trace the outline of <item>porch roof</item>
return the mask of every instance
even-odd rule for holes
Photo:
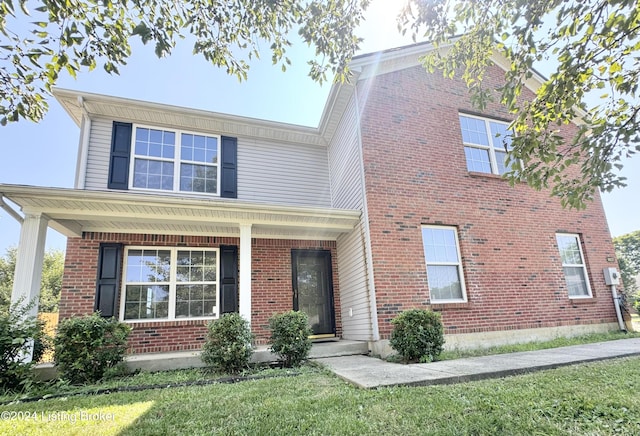
[[[26,214],[43,214],[48,218],[50,227],[69,237],[79,237],[84,232],[145,233],[164,234],[226,236],[240,236],[240,225],[252,224],[252,238],[283,239],[335,239],[342,233],[351,231],[360,219],[361,211],[327,208],[319,208],[252,203],[226,199],[160,195],[154,193],[98,191],[0,184],[0,199],[5,198],[16,204]]]

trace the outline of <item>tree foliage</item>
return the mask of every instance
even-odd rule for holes
[[[63,2],[52,0],[3,0],[0,5],[0,122],[4,124],[24,118],[36,121],[42,118],[47,109],[46,96],[63,70],[74,77],[82,69],[91,70],[99,66],[109,73],[117,73],[131,55],[131,41],[134,36],[152,45],[158,58],[170,54],[177,41],[191,34],[194,40],[193,53],[201,55],[210,63],[241,79],[247,79],[250,58],[260,56],[261,44],[267,44],[274,64],[281,64],[283,71],[291,63],[286,53],[292,44],[293,31],[297,29],[302,41],[315,47],[317,58],[309,61],[311,78],[319,82],[326,80],[328,72],[344,79],[348,64],[359,43],[353,32],[370,0],[231,0],[196,0],[180,1],[156,0],[68,0]]]
[[[41,282],[41,293],[38,307],[40,312],[57,312],[60,295],[64,265],[64,252],[52,249],[45,252]],[[13,282],[16,263],[17,248],[13,247],[6,250],[6,256],[0,257],[0,308],[9,308],[13,286]]]
[[[621,272],[623,282],[625,290],[629,295],[637,293],[639,291],[636,279],[640,274],[640,230],[614,238],[613,240]]]
[[[640,103],[637,98],[640,71],[639,52],[640,8],[635,0],[583,0],[579,1],[545,0],[408,0],[398,20],[401,30],[423,35],[438,47],[449,46],[449,50],[436,51],[422,58],[424,65],[431,70],[441,70],[448,76],[460,75],[469,87],[474,105],[481,110],[494,98],[505,105],[513,114],[512,126],[516,134],[510,160],[512,171],[506,175],[512,182],[525,181],[535,188],[549,188],[567,206],[582,208],[593,198],[598,188],[607,191],[625,185],[625,178],[618,174],[623,159],[640,151]],[[552,62],[557,68],[536,92],[533,102],[520,98],[527,80],[533,76],[532,68],[543,62]],[[503,55],[511,65],[505,76],[505,85],[492,90],[482,82],[492,55]],[[558,127],[574,121],[580,125],[576,136],[566,141],[558,133]],[[590,108],[584,103],[587,96],[600,97],[598,105]]]

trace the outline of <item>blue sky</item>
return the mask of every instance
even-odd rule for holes
[[[126,66],[121,67],[119,76],[109,75],[98,69],[90,73],[81,73],[76,80],[63,75],[58,83],[60,87],[214,111],[317,127],[331,83],[320,86],[308,77],[306,61],[314,55],[305,45],[298,45],[289,53],[294,63],[284,74],[278,66],[271,66],[269,52],[265,52],[263,61],[252,63],[248,81],[242,82],[211,66],[202,59],[191,54],[191,46],[183,40],[169,58],[157,59],[153,53],[153,47],[134,43],[133,54]],[[0,128],[0,183],[72,188],[74,180],[79,129],[54,99],[50,99],[50,110],[43,121],[37,124],[24,121]],[[628,179],[628,187],[602,196],[612,235],[616,236],[640,229],[640,156],[625,162],[623,173]],[[387,0],[373,0],[365,21],[358,34],[365,39],[360,52],[366,53],[412,43],[410,37],[401,37],[396,30],[395,16],[398,3]],[[8,214],[0,210],[0,255],[4,255],[7,247],[18,245],[20,227]],[[65,249],[65,238],[50,229],[47,238],[47,247]],[[547,73],[543,65],[538,67],[543,74]]]

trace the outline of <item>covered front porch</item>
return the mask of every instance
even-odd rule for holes
[[[179,319],[175,308],[171,320],[139,320],[131,324],[141,333],[170,325],[185,334],[191,327],[200,336],[205,322],[225,312],[223,305],[232,307],[252,323],[252,329],[264,328],[264,320],[272,313],[264,313],[269,301],[268,278],[259,279],[266,272],[259,268],[269,268],[269,261],[276,252],[282,257],[288,251],[293,261],[295,249],[304,254],[326,250],[333,257],[328,267],[336,269],[335,241],[341,235],[352,231],[360,219],[360,211],[250,203],[233,200],[108,191],[94,191],[9,185],[0,185],[0,196],[20,206],[21,214],[12,209],[16,219],[22,222],[12,301],[32,300],[38,297],[47,226],[53,228],[69,238],[63,293],[66,297],[65,304],[61,303],[61,317],[66,317],[88,313],[99,309],[105,316],[116,316],[123,320],[122,285],[122,258],[115,264],[110,282],[101,280],[97,259],[102,255],[101,244],[144,245],[180,250],[196,241],[198,247],[213,247],[221,253],[222,247],[236,246],[237,258],[235,283],[225,282],[226,276],[220,275],[215,284],[218,290],[215,315],[201,320],[195,318]],[[281,279],[287,274],[284,270],[279,273],[280,287],[293,286],[297,278],[290,273],[287,283]],[[295,308],[295,289],[288,288],[291,308]],[[161,349],[140,345],[137,352],[153,352]],[[164,347],[162,351],[179,350],[180,338],[172,338],[179,345]],[[234,293],[223,291],[227,284],[236,285]],[[332,271],[329,280],[335,280],[338,289],[337,271]],[[223,301],[235,297],[236,302]],[[279,252],[268,247],[280,247]],[[290,264],[290,269],[295,270],[295,264]]]

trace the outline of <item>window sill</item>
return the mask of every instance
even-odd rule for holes
[[[469,171],[468,173],[470,177],[479,178],[487,178],[499,180],[506,180],[501,175],[490,173],[477,172],[473,171]]]
[[[460,301],[458,302],[445,302],[431,303],[431,309],[435,311],[446,309],[470,309],[473,307],[469,301]]]
[[[596,303],[596,299],[591,296],[587,296],[589,297],[569,297],[569,302],[572,304],[591,304]]]
[[[175,327],[191,325],[206,325],[212,320],[218,318],[212,317],[205,318],[189,319],[167,320],[158,319],[154,320],[120,320],[134,328],[163,327]]]

